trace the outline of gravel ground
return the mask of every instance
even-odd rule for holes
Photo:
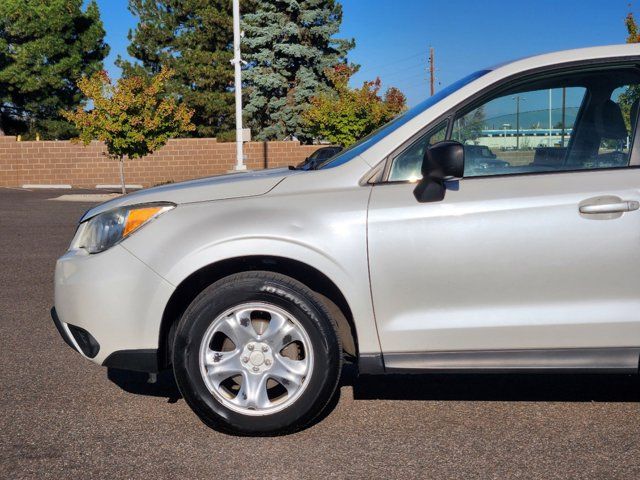
[[[49,317],[53,294],[52,277],[55,259],[66,249],[79,217],[91,204],[48,201],[60,192],[0,189],[0,478],[267,478],[462,478],[467,479],[640,478],[640,380],[634,376],[433,375],[356,378],[347,370],[336,404],[323,420],[298,434],[275,438],[239,438],[218,433],[205,427],[189,410],[167,373],[155,385],[147,384],[143,376],[107,370],[82,359],[62,342]]]

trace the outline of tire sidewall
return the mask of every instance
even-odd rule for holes
[[[243,277],[231,282],[217,282],[203,291],[185,312],[177,328],[174,344],[173,365],[178,387],[189,405],[207,425],[232,433],[247,434],[261,434],[280,433],[300,428],[310,422],[331,397],[335,389],[340,367],[340,351],[338,341],[329,319],[316,299],[283,282],[256,275]],[[218,316],[229,309],[248,302],[261,302],[274,305],[286,311],[297,320],[307,333],[313,349],[313,370],[306,380],[307,385],[295,402],[284,409],[268,415],[245,415],[230,409],[217,400],[208,389],[202,377],[199,362],[201,341],[207,329]]]

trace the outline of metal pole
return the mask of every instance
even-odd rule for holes
[[[549,89],[549,104],[548,119],[549,123],[548,142],[548,147],[551,147],[552,124],[552,91],[553,90]]]
[[[564,149],[565,143],[565,132],[566,110],[566,87],[563,87],[562,98],[562,118],[561,123],[562,121],[561,129],[562,127],[561,134],[561,147],[563,147]]]
[[[233,0],[233,26],[234,34],[233,43],[234,57],[232,61],[234,65],[235,99],[236,140],[236,161],[235,170],[242,171],[248,169],[244,163],[243,146],[242,106],[241,64],[241,50],[240,41],[241,37],[240,24],[240,11],[239,0]]]
[[[520,125],[520,96],[516,96],[516,106],[517,110],[516,115],[516,150],[519,150]]]

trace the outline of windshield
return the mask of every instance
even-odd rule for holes
[[[327,160],[319,165],[317,169],[332,168],[344,164],[368,149],[379,141],[429,108],[453,93],[458,90],[489,72],[491,70],[481,70],[461,79],[445,88],[397,117],[388,123],[377,129],[337,155]]]

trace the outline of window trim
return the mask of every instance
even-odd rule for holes
[[[630,149],[629,156],[629,164],[626,168],[631,168],[640,167],[640,145],[636,147],[636,139],[640,139],[640,108],[637,113],[636,124],[635,130],[631,139]]]
[[[476,92],[463,100],[423,127],[401,144],[382,160],[385,164],[384,173],[381,180],[376,182],[375,185],[416,184],[409,180],[389,180],[389,175],[392,163],[400,154],[432,129],[446,120],[448,124],[446,139],[451,138],[454,121],[459,112],[479,104],[510,89],[545,75],[558,76],[567,73],[600,69],[633,68],[640,69],[640,56],[633,57],[614,57],[603,59],[594,59],[570,62],[549,66],[536,68],[516,73],[500,80]],[[509,176],[536,175],[614,170],[629,168],[640,167],[640,147],[636,145],[635,139],[640,137],[640,112],[630,148],[630,158],[628,167],[617,167],[588,170],[570,170],[542,172],[529,172],[468,177],[463,178],[468,180],[480,178],[492,178]],[[639,164],[633,165],[634,161]]]
[[[449,117],[438,123],[435,123],[431,129],[427,129],[423,134],[416,139],[400,152],[392,158],[393,159],[385,164],[384,172],[383,177],[389,182],[403,182],[406,180],[389,180],[391,173],[395,161],[399,157],[405,152],[426,136],[430,134],[432,136],[438,131],[439,127],[444,125],[444,129],[445,141],[448,137],[450,120],[452,119]],[[411,137],[414,138],[415,136]]]

